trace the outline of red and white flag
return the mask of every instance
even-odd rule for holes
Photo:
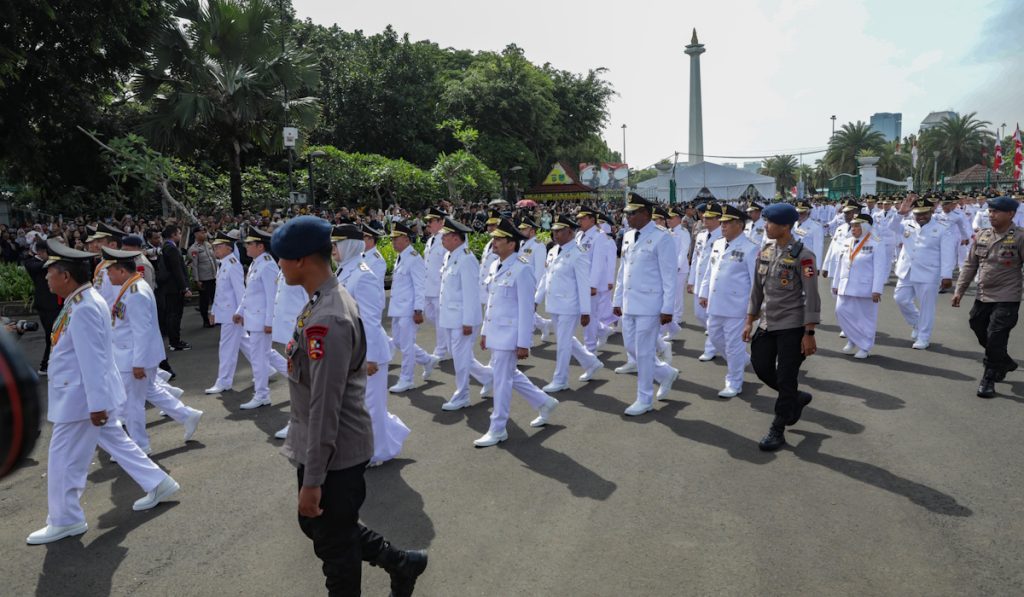
[[[1002,153],[1001,140],[1000,140],[997,132],[996,136],[996,140],[994,152],[993,171],[997,173],[1002,165]]]
[[[1015,147],[1013,161],[1014,166],[1013,173],[1013,178],[1015,181],[1021,179],[1022,169],[1022,165],[1024,165],[1024,148],[1022,148],[1022,140],[1021,131],[1018,124],[1013,138]]]

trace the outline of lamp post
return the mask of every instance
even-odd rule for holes
[[[514,204],[514,201],[509,201],[510,182],[512,182],[511,177],[512,173],[523,170],[523,167],[518,165],[509,168],[505,174],[503,182],[504,199]],[[513,190],[512,199],[516,199],[516,194]]]
[[[831,118],[832,124],[832,134],[830,138],[830,142],[832,138],[833,139],[834,139],[836,118],[837,119],[836,115],[831,115],[830,120]]]
[[[325,152],[318,150],[311,152],[307,155],[307,161],[310,196],[310,203],[314,209],[317,207],[315,195],[314,176],[314,170],[313,163],[314,159],[326,156]]]
[[[1000,140],[1006,137],[1005,136],[1006,123],[1003,123],[999,126],[1001,127],[1001,131]]]
[[[933,188],[932,186],[933,191],[937,189],[937,170],[938,158],[940,154],[940,151],[936,150],[933,153]]]
[[[625,123],[621,125],[623,137],[622,163],[626,165],[627,169],[627,176],[625,188],[624,193],[624,202],[628,197],[629,192],[628,169],[628,162],[626,156],[626,130],[627,126]]]

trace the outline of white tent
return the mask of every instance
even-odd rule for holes
[[[751,186],[765,199],[775,196],[776,186],[774,178],[727,166],[706,162],[693,165],[679,164],[675,167],[676,199],[680,202],[688,202],[693,200],[702,188],[707,188],[716,198],[725,200],[738,198],[746,193]],[[668,202],[670,193],[669,186],[672,169],[672,164],[658,164],[658,177],[639,183],[635,191],[645,198]]]

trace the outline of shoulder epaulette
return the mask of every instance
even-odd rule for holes
[[[359,265],[360,270],[368,272],[372,270],[371,269],[368,264],[364,261],[361,261]]]
[[[663,231],[667,231],[668,229],[665,227],[661,225],[657,224],[655,224],[658,229]]]
[[[237,263],[237,261],[233,256],[229,258],[229,262],[233,264]]]
[[[519,257],[519,261],[525,264],[528,264],[529,262],[529,258],[524,255],[520,255]]]
[[[264,260],[267,261],[272,261],[273,258],[268,254],[264,254]]]
[[[80,293],[73,298],[72,302],[75,303],[80,303],[83,299],[83,295]]]
[[[468,248],[469,247],[464,247],[464,253],[469,255],[470,251]]]
[[[411,253],[414,256],[419,257],[419,255],[417,251],[416,250],[412,250]]]
[[[138,291],[138,285],[139,284],[135,283],[131,285],[130,290],[131,293],[137,293]]]

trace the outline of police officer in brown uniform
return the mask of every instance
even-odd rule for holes
[[[751,342],[751,366],[760,380],[779,393],[774,408],[775,416],[768,433],[759,443],[760,450],[774,451],[785,445],[784,428],[798,423],[805,406],[811,402],[811,393],[798,391],[799,368],[805,358],[817,352],[813,329],[820,321],[820,299],[817,286],[818,274],[813,251],[792,237],[792,229],[798,218],[798,213],[792,205],[780,203],[766,207],[762,215],[767,221],[765,230],[767,241],[760,254],[751,293],[746,323],[743,330],[743,340]],[[752,326],[760,317],[760,322],[755,332]]]
[[[298,518],[301,529],[313,542],[315,554],[322,560],[329,596],[360,595],[362,560],[385,569],[391,577],[391,596],[398,597],[412,595],[416,579],[428,565],[426,551],[397,551],[385,538],[359,523],[359,510],[365,498],[364,470],[373,453],[372,423],[364,405],[366,382],[366,339],[356,303],[331,272],[331,224],[312,215],[293,218],[274,232],[271,242],[287,284],[303,286],[310,298],[297,319],[294,337],[287,347],[291,408],[290,431],[281,452],[298,468]]]
[[[952,302],[952,307],[958,307],[966,290],[974,278],[979,277],[975,302],[970,312],[970,326],[976,335],[981,346],[985,348],[984,372],[977,391],[977,397],[990,398],[995,396],[994,384],[1004,379],[1007,373],[1018,369],[1018,364],[1007,353],[1009,333],[1017,323],[1024,282],[1022,267],[1024,263],[1024,228],[1013,225],[1013,219],[1020,203],[1010,197],[1000,197],[987,202],[991,228],[980,229],[961,269]]]

